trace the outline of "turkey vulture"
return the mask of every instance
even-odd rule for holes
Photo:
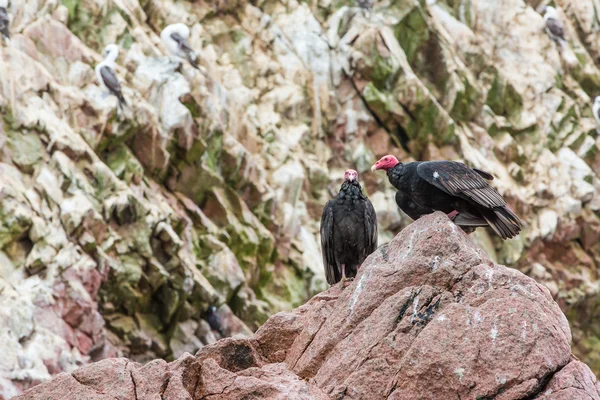
[[[564,32],[564,27],[559,19],[557,11],[554,7],[548,6],[545,13],[544,18],[546,25],[546,31],[549,37],[556,42],[565,41]]]
[[[435,161],[400,163],[392,154],[383,157],[372,166],[371,171],[382,169],[386,171],[390,182],[398,191],[396,195],[396,201],[399,207],[410,217],[415,220],[423,215],[438,211],[443,211],[459,226],[467,231],[472,230],[476,227],[489,226],[503,239],[511,238],[517,235],[522,227],[522,223],[518,216],[508,207],[504,198],[486,181],[494,179],[492,175],[486,172],[469,167],[463,163],[451,161]]]
[[[370,201],[362,192],[357,172],[353,170],[346,170],[344,176],[344,181],[337,196],[326,204],[322,214],[320,230],[323,261],[327,281],[331,286],[341,280],[345,281],[347,277],[355,277],[359,267],[368,255],[372,253],[377,247],[377,221],[375,211]]]

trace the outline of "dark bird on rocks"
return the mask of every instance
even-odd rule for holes
[[[505,200],[487,181],[493,179],[492,175],[486,172],[469,167],[461,162],[447,161],[435,161],[400,163],[392,154],[383,157],[372,166],[371,170],[386,170],[390,182],[398,191],[396,195],[396,201],[399,207],[411,218],[415,220],[426,214],[436,211],[443,211],[459,226],[468,232],[477,227],[490,226],[498,235],[504,239],[512,238],[519,233],[522,227],[522,222],[514,212],[509,209]]]
[[[185,58],[194,69],[199,69],[196,59],[196,54],[189,44],[187,40],[190,34],[189,28],[184,23],[177,23],[166,26],[161,33],[161,39],[171,54],[172,54],[178,57]]]
[[[210,306],[204,314],[203,317],[208,323],[211,328],[219,333],[223,337],[225,337],[221,318],[217,312],[217,306]]]
[[[367,256],[377,248],[378,237],[376,212],[372,204],[362,191],[357,172],[351,169],[345,171],[343,183],[337,196],[326,204],[322,214],[320,230],[323,261],[327,281],[331,286],[348,278],[355,277],[360,266]]]
[[[560,20],[557,12],[555,8],[550,6],[546,6],[544,18],[546,25],[546,31],[549,37],[556,42],[560,44],[560,41],[565,41],[564,33],[564,29],[563,25]]]
[[[115,72],[116,64],[115,62],[118,57],[119,49],[117,45],[113,44],[109,44],[105,49],[105,58],[101,63],[96,66],[95,70],[97,79],[101,86],[108,91],[107,95],[112,94],[118,99],[121,109],[126,103],[121,90],[121,85]]]
[[[9,28],[9,18],[7,10],[8,6],[8,0],[0,0],[0,34],[2,34],[7,40],[10,39]]]
[[[359,7],[368,11],[372,10],[373,0],[357,0],[357,3]]]

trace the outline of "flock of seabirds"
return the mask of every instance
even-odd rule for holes
[[[504,240],[518,235],[523,225],[521,220],[507,205],[505,199],[487,182],[494,178],[491,174],[456,161],[432,161],[401,163],[394,155],[385,155],[371,167],[372,171],[381,170],[386,171],[390,183],[398,190],[395,197],[398,207],[413,220],[436,211],[443,211],[458,226],[469,234],[479,227],[490,227]],[[331,285],[354,277],[363,261],[377,248],[378,235],[376,214],[373,206],[363,192],[355,170],[350,169],[345,171],[343,183],[337,196],[326,204],[322,214],[320,230],[323,260],[327,281]],[[127,104],[122,92],[120,82],[115,72],[119,49],[115,43],[105,47],[104,60],[95,67],[96,78],[103,89],[117,98],[120,109]],[[185,24],[177,23],[166,26],[160,34],[161,40],[172,55],[186,59],[192,67],[199,69],[196,59],[196,54],[187,41],[191,31]],[[565,42],[564,27],[555,8],[546,6],[544,16],[546,33],[559,45]],[[9,31],[8,0],[0,0],[0,32],[8,41]],[[593,103],[593,114],[600,128],[600,95]],[[357,0],[359,7],[368,10],[372,8],[372,0]]]

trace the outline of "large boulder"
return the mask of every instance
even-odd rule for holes
[[[497,265],[441,212],[421,218],[371,255],[362,266],[353,282],[346,286],[338,284],[291,312],[274,314],[250,339],[229,338],[203,348],[194,356],[186,354],[173,363],[156,360],[143,366],[120,359],[111,359],[92,364],[26,391],[18,399],[130,399],[210,399],[321,399],[334,398],[357,399],[524,399],[600,399],[595,377],[587,366],[573,357],[570,350],[571,334],[567,320],[545,287],[516,270]]]

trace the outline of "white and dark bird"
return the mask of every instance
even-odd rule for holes
[[[116,63],[115,62],[119,54],[119,50],[118,46],[114,44],[110,44],[105,49],[105,58],[101,63],[96,66],[95,70],[98,81],[103,88],[108,91],[108,94],[112,94],[118,98],[120,108],[127,104],[123,96],[120,83],[115,72]]]
[[[545,11],[544,18],[546,26],[545,28],[548,35],[551,39],[558,43],[562,41],[566,41],[564,34],[564,27],[562,23],[559,18],[557,10],[551,6],[546,6]]]
[[[377,219],[374,207],[362,190],[358,178],[358,173],[354,170],[345,170],[344,181],[337,196],[326,203],[322,213],[320,229],[322,253],[327,282],[331,285],[355,276],[360,266],[366,258],[370,254],[377,248],[378,235],[377,230]]]
[[[9,25],[10,23],[8,14],[7,10],[8,6],[8,0],[0,0],[0,34],[6,38],[7,40],[10,39],[9,29]]]
[[[597,96],[594,101],[592,109],[593,111],[593,116],[596,122],[597,127],[596,128],[597,133],[600,133],[600,96]]]
[[[161,39],[171,54],[186,59],[195,69],[199,69],[196,59],[196,54],[190,46],[187,40],[189,38],[190,32],[189,28],[184,23],[177,23],[166,26],[161,33]]]

